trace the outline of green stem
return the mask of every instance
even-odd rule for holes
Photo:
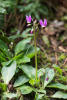
[[[37,49],[36,42],[36,38],[35,27],[34,30],[34,39],[35,51],[35,60],[36,72],[36,83],[37,81]]]

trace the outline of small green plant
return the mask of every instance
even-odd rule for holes
[[[56,66],[54,65],[53,67],[55,68],[42,68],[38,69],[37,57],[37,53],[41,50],[37,47],[36,39],[37,41],[37,37],[39,30],[39,24],[43,30],[47,25],[47,20],[45,19],[38,22],[37,21],[32,19],[31,16],[26,16],[27,26],[31,27],[25,30],[27,31],[25,31],[21,34],[14,35],[7,38],[6,36],[7,41],[4,42],[5,35],[4,33],[2,38],[1,36],[0,43],[0,64],[1,62],[0,75],[1,76],[0,79],[1,80],[0,83],[1,93],[0,95],[2,100],[6,99],[7,100],[8,98],[11,99],[15,98],[20,100],[24,100],[24,95],[29,94],[33,92],[34,92],[35,96],[34,95],[34,100],[41,100],[48,99],[48,98],[47,94],[46,96],[47,88],[55,88],[60,90],[64,90],[63,92],[61,91],[57,91],[53,96],[52,94],[51,98],[60,98],[67,99],[67,93],[65,92],[67,89],[67,85],[62,84],[52,80],[54,79],[55,75],[54,69],[61,75],[62,75],[62,70]],[[32,64],[33,59],[32,59],[35,55],[35,64],[36,65]],[[14,41],[18,39],[19,37],[19,41],[17,42],[18,41]],[[9,43],[9,46],[7,46],[7,43]],[[32,42],[34,39],[34,43]],[[52,83],[51,83],[52,81],[54,82]],[[28,35],[27,33],[28,31]]]
[[[31,33],[35,34],[34,35],[34,41],[35,53],[35,60],[36,72],[36,84],[38,80],[37,77],[37,65],[38,67],[37,62],[37,51],[36,38],[37,33],[38,35],[39,30],[37,21],[35,20],[34,22],[33,20]],[[40,21],[41,22],[39,22],[42,28],[47,26],[47,21],[48,20],[44,19],[44,23],[41,19]],[[26,19],[27,21],[29,27],[31,24],[32,19],[31,16],[26,16]]]

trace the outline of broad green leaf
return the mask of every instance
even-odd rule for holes
[[[8,38],[12,40],[13,40],[22,36],[18,34],[15,35],[13,35]]]
[[[54,76],[54,70],[50,68],[46,68],[45,73],[45,77],[44,84],[44,88],[53,80]],[[48,77],[48,81],[47,79]]]
[[[21,92],[22,95],[23,93],[23,95],[31,93],[33,90],[33,88],[29,86],[22,86],[18,88]]]
[[[31,39],[32,38],[29,38],[25,39],[21,41],[16,45],[15,50],[15,54],[17,54],[24,50],[25,49],[27,49],[27,44],[30,43]]]
[[[31,58],[34,57],[35,53],[35,49],[32,45],[28,50],[27,53],[27,57]],[[37,53],[39,50],[39,48],[37,48]]]
[[[24,34],[28,34],[29,31],[31,31],[31,28],[28,28],[22,32],[22,36],[24,36]]]
[[[19,64],[24,63],[30,62],[30,58],[26,56],[21,57],[23,58],[18,59],[17,63]]]
[[[1,72],[2,76],[3,79],[5,84],[8,84],[9,82],[13,77],[16,71],[16,61],[14,61],[11,65],[7,67],[8,66],[5,66],[3,67]]]
[[[59,83],[53,83],[47,86],[48,87],[53,88],[64,89],[62,90],[67,90],[67,85],[66,85]]]
[[[25,75],[20,75],[22,76],[19,76],[16,80],[14,84],[14,88],[15,87],[25,84],[23,83],[27,83],[29,81],[29,77],[28,79]]]
[[[4,97],[12,99],[12,98],[16,98],[17,96],[18,95],[14,93],[10,93],[7,92],[3,93]]]
[[[33,34],[29,34],[29,33],[31,30],[31,28],[28,28],[22,32],[21,37],[25,38],[33,36]]]
[[[50,97],[55,98],[57,98],[62,99],[60,98],[64,99],[67,99],[67,93],[61,92],[63,91],[59,91],[57,92],[53,95]]]
[[[46,94],[46,91],[42,89],[38,89],[40,90],[36,89],[36,92]]]
[[[25,38],[33,36],[33,34],[28,34],[31,29],[32,28],[29,28],[25,30],[21,33],[23,34],[18,34],[10,36],[10,37],[8,38],[13,40],[19,38]],[[16,30],[15,31],[16,33]]]
[[[27,76],[27,77],[31,78],[29,79],[35,78],[35,68],[29,65],[23,65],[19,67],[19,68],[23,70],[23,71]]]
[[[10,61],[4,62],[2,62],[2,66],[9,66],[9,65],[12,61],[11,59]]]

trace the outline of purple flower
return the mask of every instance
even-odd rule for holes
[[[47,25],[47,21],[48,20],[44,19],[44,24],[45,28]]]
[[[31,23],[32,18],[30,17],[32,16],[26,16],[26,19],[27,23]]]
[[[43,23],[43,21],[42,18],[39,22],[41,26],[42,27],[46,27],[47,25],[47,20],[45,18]]]
[[[46,80],[47,82],[49,78],[47,76]]]

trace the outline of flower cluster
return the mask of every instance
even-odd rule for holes
[[[40,19],[39,23],[42,28],[46,27],[47,25],[47,20],[45,18],[44,21],[41,19]],[[26,20],[28,24],[31,24],[32,19],[31,16],[26,16]],[[33,29],[32,29],[30,33],[33,33]]]

